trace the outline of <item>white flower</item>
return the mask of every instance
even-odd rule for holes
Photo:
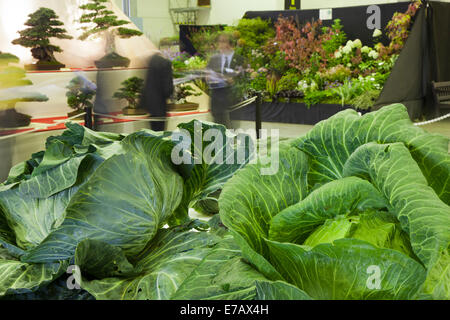
[[[343,53],[348,54],[352,51],[352,47],[347,45],[342,49]]]
[[[378,29],[375,29],[373,35],[374,38],[378,37],[382,35],[382,31]]]
[[[362,43],[360,39],[356,39],[353,43],[353,47],[356,48],[360,48],[362,47]]]
[[[346,45],[347,46],[351,48],[353,48],[353,44],[354,46],[353,41],[349,40]]]
[[[342,53],[339,51],[337,51],[334,56],[336,56],[334,57],[338,59],[342,57]]]
[[[348,67],[350,68],[352,65],[351,63],[348,63],[347,66]]]
[[[361,48],[361,52],[364,53],[368,54],[371,50],[370,47],[366,46],[365,46]]]

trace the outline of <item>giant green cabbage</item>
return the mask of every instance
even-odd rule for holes
[[[392,105],[360,117],[354,110],[346,110],[316,125],[308,134],[293,141],[280,152],[280,169],[274,177],[261,175],[261,163],[249,165],[235,174],[225,186],[219,200],[220,214],[223,222],[235,235],[245,258],[270,280],[288,282],[315,299],[450,299],[450,270],[449,263],[450,225],[450,157],[448,153],[449,139],[439,135],[427,133],[410,122],[405,106]]]

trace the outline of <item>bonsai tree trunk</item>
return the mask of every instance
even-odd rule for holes
[[[126,67],[128,67],[131,61],[128,58],[120,56],[116,51],[116,41],[115,43],[116,34],[115,30],[108,30],[104,31],[106,43],[105,46],[105,56],[99,60],[95,62],[96,66],[99,68]]]

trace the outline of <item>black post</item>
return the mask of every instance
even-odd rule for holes
[[[92,107],[86,107],[85,110],[85,118],[84,116],[85,123],[85,127],[89,129],[93,129],[93,119],[92,121],[93,116],[92,111]]]
[[[262,127],[261,116],[261,109],[262,99],[261,95],[258,94],[255,105],[256,107],[255,113],[255,117],[256,133],[257,139],[260,139],[260,131]]]

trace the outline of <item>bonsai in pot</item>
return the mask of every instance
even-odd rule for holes
[[[199,96],[203,94],[195,91],[191,85],[187,84],[180,84],[175,87],[174,93],[168,106],[168,111],[189,111],[198,109],[199,105],[200,104],[196,103],[188,102],[186,98],[193,96]]]
[[[147,114],[147,111],[138,108],[144,86],[144,80],[140,78],[136,77],[131,77],[121,83],[122,87],[113,95],[114,98],[127,100],[128,105],[123,110],[123,115],[143,115]]]
[[[65,67],[65,65],[57,61],[54,55],[55,52],[61,53],[62,51],[61,47],[50,44],[50,38],[65,39],[72,39],[65,29],[61,28],[63,22],[59,21],[57,15],[52,9],[46,8],[42,8],[29,15],[29,19],[24,24],[29,27],[21,31],[19,31],[20,37],[12,41],[13,44],[22,46],[27,48],[31,48],[32,57],[38,60],[37,64],[26,65],[25,68],[29,70],[58,70],[61,68]]]
[[[73,117],[84,112],[87,107],[93,108],[93,99],[96,93],[96,88],[92,83],[85,81],[87,80],[79,75],[71,80],[67,87],[68,91],[66,94],[67,99],[67,103],[70,108],[75,110],[67,114],[69,118]],[[75,118],[78,120],[83,118],[83,116]]]
[[[29,125],[31,120],[31,116],[19,113],[15,110],[16,103],[21,102],[40,102],[47,101],[48,97],[42,94],[33,92],[28,92],[22,89],[22,87],[32,85],[32,82],[26,78],[26,73],[24,69],[13,65],[19,63],[19,58],[11,54],[0,52],[0,127],[5,128],[9,128],[24,127]]]
[[[88,12],[81,16],[80,23],[87,25],[81,28],[85,31],[79,38],[80,40],[84,40],[96,34],[100,34],[104,36],[106,40],[105,56],[99,60],[94,62],[98,68],[128,67],[130,63],[130,59],[119,55],[116,51],[115,39],[118,37],[125,39],[137,36],[141,36],[143,33],[137,30],[121,27],[124,25],[130,24],[130,22],[123,20],[119,20],[113,11],[109,10],[107,5],[110,0],[90,0],[89,3],[80,6],[79,8]]]

